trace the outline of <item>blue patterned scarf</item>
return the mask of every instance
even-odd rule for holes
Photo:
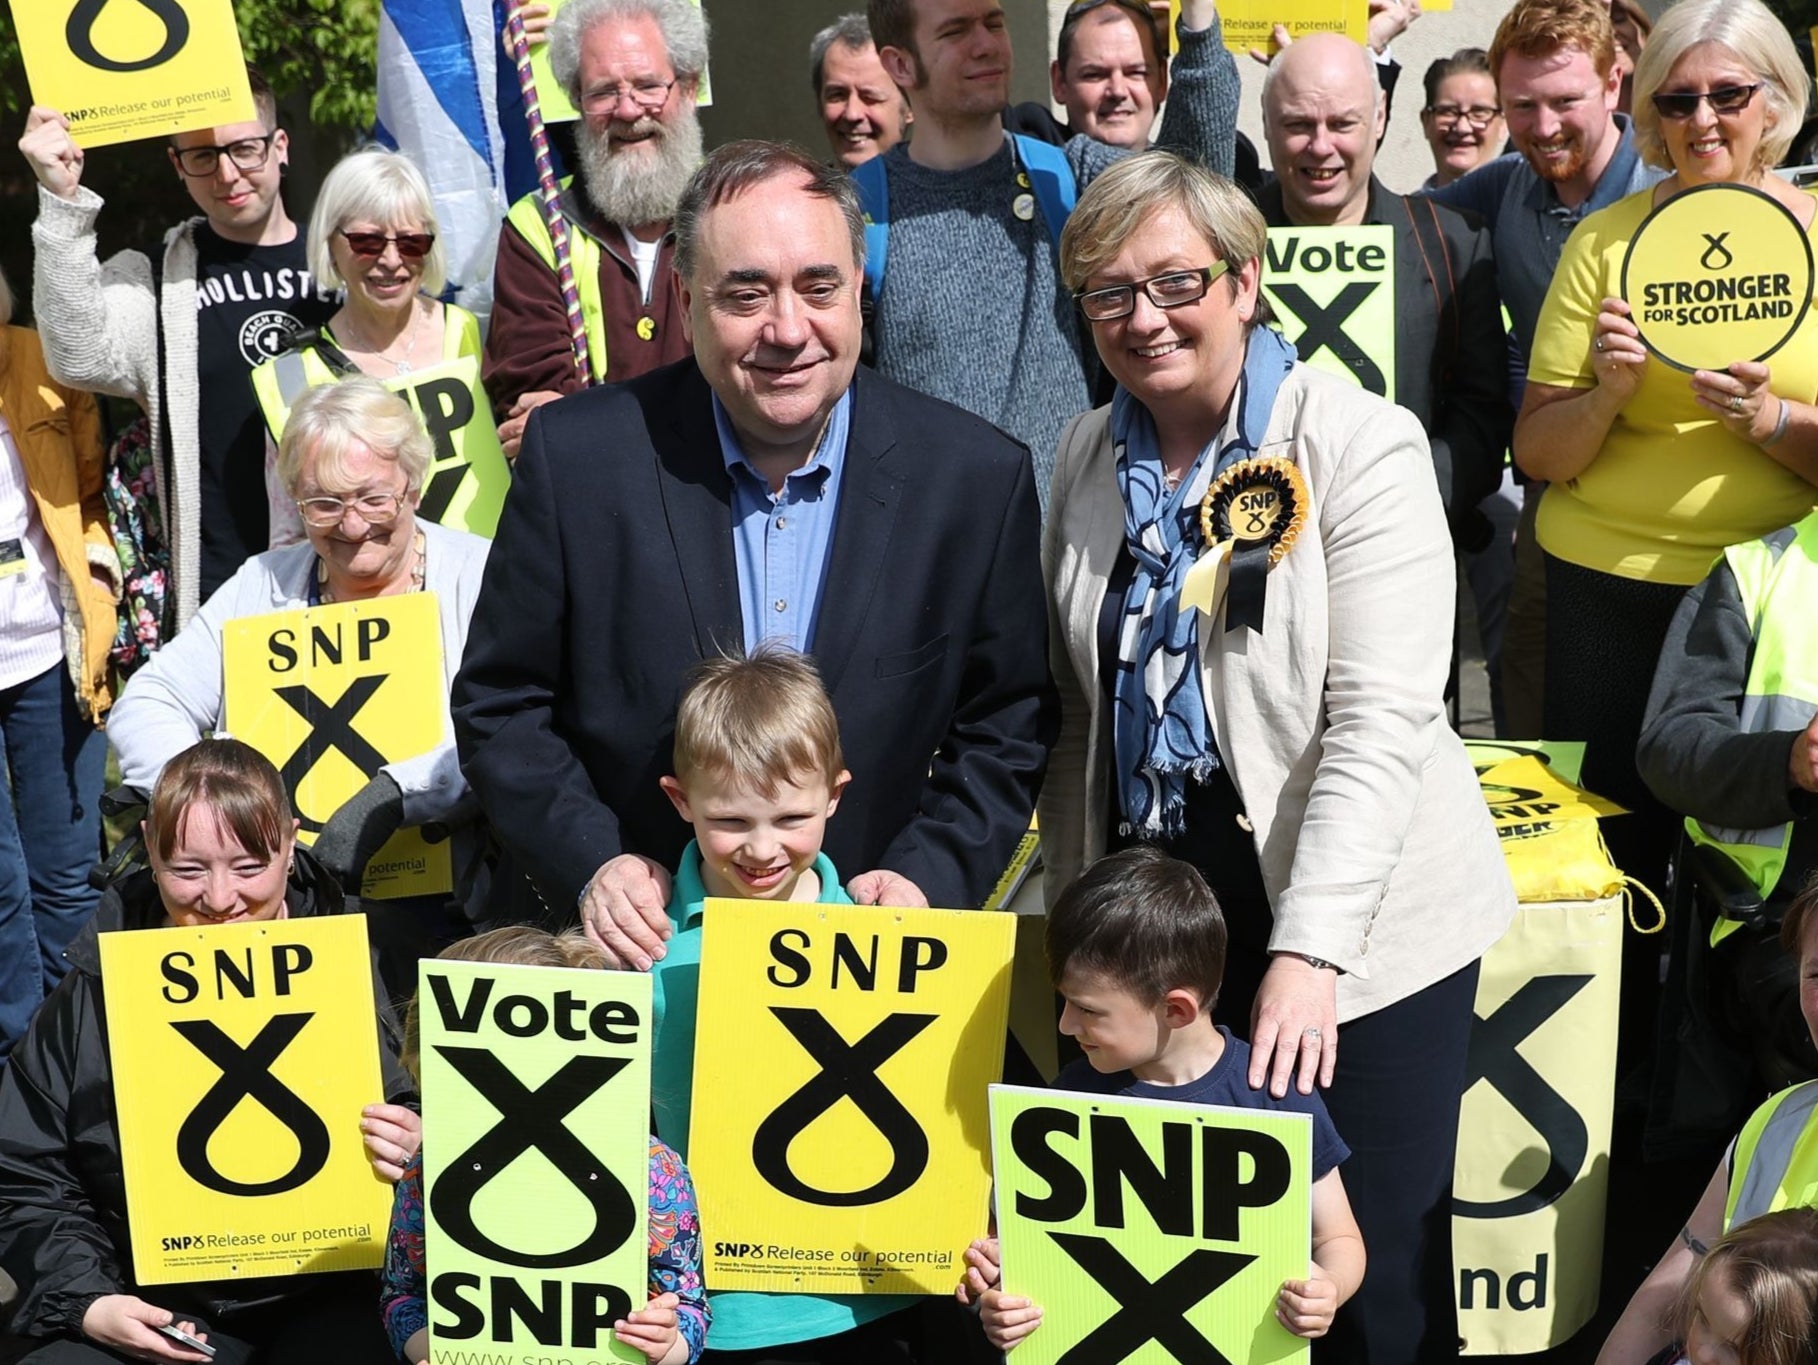
[[[1232,463],[1255,454],[1264,436],[1279,386],[1296,360],[1295,349],[1274,330],[1261,325],[1250,332],[1241,380],[1233,399],[1237,406],[1234,436],[1208,460],[1219,435],[1203,450],[1172,492],[1165,487],[1157,433],[1148,410],[1121,387],[1114,394],[1111,418],[1119,488],[1126,508],[1125,541],[1135,564],[1119,628],[1114,693],[1113,736],[1120,800],[1127,827],[1143,837],[1179,834],[1183,828],[1186,781],[1203,782],[1219,765],[1200,684],[1197,610],[1181,610],[1179,596],[1200,548],[1199,507],[1212,480]]]

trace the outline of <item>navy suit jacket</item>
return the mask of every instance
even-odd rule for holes
[[[560,918],[601,864],[625,851],[674,867],[691,833],[657,785],[671,769],[674,715],[689,667],[702,658],[743,647],[730,489],[703,373],[689,359],[621,384],[592,389],[540,408],[529,423],[453,689],[453,721],[463,768],[505,850]],[[1058,723],[1058,701],[1049,673],[1037,502],[1028,451],[985,421],[860,369],[856,375],[848,448],[812,651],[835,707],[851,784],[828,828],[825,850],[845,875],[885,867],[913,880],[936,906],[973,907],[986,898],[1027,826]]]

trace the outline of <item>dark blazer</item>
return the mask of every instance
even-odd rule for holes
[[[1395,387],[1397,404],[1415,413],[1429,437],[1442,499],[1455,536],[1465,549],[1478,549],[1465,528],[1477,526],[1476,505],[1499,486],[1514,419],[1507,388],[1507,346],[1489,233],[1476,215],[1435,204],[1436,223],[1427,201],[1394,195],[1373,178],[1365,223],[1391,226],[1395,241],[1397,342]],[[1271,180],[1258,201],[1269,226],[1288,226],[1280,184]]]
[[[691,359],[542,407],[529,424],[472,623],[451,707],[462,765],[500,841],[558,917],[568,913],[593,872],[620,852],[639,852],[673,869],[691,833],[657,785],[671,771],[674,714],[689,666],[743,643],[731,516],[731,492],[703,375]],[[859,369],[848,446],[812,651],[834,704],[851,783],[827,832],[826,851],[846,876],[882,866],[913,880],[936,906],[973,907],[987,897],[1027,825],[1058,724],[1058,700],[1049,675],[1036,494],[1028,451],[981,419]]]

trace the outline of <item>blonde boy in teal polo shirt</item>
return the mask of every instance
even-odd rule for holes
[[[660,1137],[687,1158],[703,904],[708,896],[791,902],[852,903],[820,844],[850,776],[843,766],[837,719],[812,661],[792,651],[762,647],[750,659],[712,659],[698,667],[677,711],[673,775],[661,778],[661,786],[696,833],[675,873],[668,911],[674,933],[652,971],[654,995],[653,1105]],[[908,1325],[887,1317],[919,1303],[913,1296],[828,1296],[739,1292],[709,1293],[713,1314],[707,1358],[734,1351],[733,1359],[762,1361],[768,1348],[791,1346],[790,1361],[835,1362],[889,1360]]]

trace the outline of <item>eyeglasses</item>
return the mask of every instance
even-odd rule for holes
[[[171,149],[174,157],[183,173],[193,178],[204,178],[214,175],[218,168],[220,156],[225,153],[236,168],[242,171],[253,171],[263,168],[267,161],[276,132],[259,137],[239,140],[223,146],[199,146]]]
[[[1169,309],[1192,303],[1204,297],[1214,282],[1229,270],[1229,261],[1220,260],[1209,266],[1196,269],[1171,271],[1148,279],[1082,292],[1075,295],[1075,301],[1086,318],[1093,322],[1110,321],[1130,315],[1135,309],[1135,291],[1140,288],[1156,308]]]
[[[583,93],[581,103],[583,112],[595,116],[613,111],[628,96],[643,110],[653,113],[662,108],[680,77],[664,81],[642,81],[627,85],[618,85],[591,90]]]
[[[1479,106],[1463,107],[1452,105],[1439,105],[1426,107],[1422,112],[1434,120],[1436,125],[1443,127],[1455,126],[1461,121],[1468,122],[1473,128],[1481,130],[1486,127],[1503,112],[1499,106]]]
[[[1759,82],[1749,85],[1728,86],[1706,92],[1685,92],[1657,93],[1652,96],[1652,102],[1660,117],[1677,121],[1689,119],[1695,115],[1700,102],[1708,101],[1714,114],[1721,116],[1738,114],[1747,107],[1766,82]]]
[[[384,526],[394,522],[400,514],[406,496],[402,492],[364,494],[348,499],[324,496],[296,500],[296,505],[307,525],[318,528],[329,528],[339,525],[348,510],[352,510],[369,526]]]
[[[421,260],[430,252],[436,239],[435,234],[426,232],[410,232],[391,234],[367,231],[349,231],[338,230],[354,255],[364,258],[377,258],[383,254],[388,243],[395,245],[401,258],[407,260]]]

